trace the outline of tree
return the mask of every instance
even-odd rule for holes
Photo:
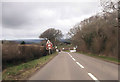
[[[56,42],[61,38],[62,38],[63,35],[61,31],[57,29],[51,28],[48,29],[42,33],[39,37],[40,38],[47,38],[49,40],[55,45],[58,44]]]
[[[77,44],[78,48],[77,49],[78,51],[87,52],[98,54],[103,54],[107,56],[117,57],[117,35],[118,31],[116,26],[117,26],[118,23],[116,17],[117,19],[117,12],[112,12],[111,14],[107,13],[103,13],[107,15],[104,17],[108,18],[105,20],[103,16],[104,15],[96,15],[84,20],[80,23],[76,25],[72,28],[70,30],[68,34],[70,34],[72,43],[75,47]]]
[[[118,0],[100,0],[100,3],[103,9],[103,12],[108,13],[110,13],[117,10],[118,8]]]
[[[25,41],[22,41],[21,44],[25,44]]]
[[[1,43],[3,44],[4,43],[3,39]]]
[[[75,35],[76,33],[80,31],[80,29],[81,29],[79,24],[76,24],[73,28],[72,27],[68,33],[69,36],[71,37]]]

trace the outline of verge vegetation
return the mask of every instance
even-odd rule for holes
[[[89,53],[81,52],[76,52],[78,53],[86,55],[92,57],[101,59],[105,61],[111,62],[112,63],[119,64],[120,66],[120,60],[118,58],[108,57],[106,56],[93,54]]]
[[[3,70],[8,67],[9,67],[10,64],[14,65],[12,66],[20,64],[21,63],[25,63],[25,62],[39,58],[45,55],[47,55],[47,52],[44,46],[37,45],[33,44],[24,44],[20,45],[22,44],[10,43],[6,43],[2,44],[2,60],[3,68],[2,66]]]
[[[47,63],[58,54],[56,53],[58,52],[54,53],[50,55],[44,56],[38,59],[32,60],[25,63],[20,64],[15,66],[11,66],[7,68],[4,70],[3,69],[2,77],[3,75],[2,79],[5,80],[26,80],[29,76],[30,78],[30,74],[31,75],[42,67]]]

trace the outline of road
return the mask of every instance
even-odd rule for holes
[[[87,56],[82,54],[66,52],[61,52],[53,59],[35,74],[31,77],[30,76],[29,80],[99,80],[97,81],[102,80],[118,80],[118,65],[111,63],[98,59]]]

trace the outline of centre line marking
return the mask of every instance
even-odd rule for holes
[[[84,68],[84,66],[82,66],[79,62],[75,62],[82,68]]]
[[[69,56],[71,57],[70,53]]]
[[[73,58],[69,53],[68,53],[71,58]]]
[[[73,58],[71,55],[69,56],[72,58]]]
[[[70,55],[68,52],[67,53]]]
[[[72,59],[75,61],[76,61],[73,57]]]
[[[95,79],[95,82],[100,82],[95,76],[90,73],[87,74],[90,76],[94,81]]]

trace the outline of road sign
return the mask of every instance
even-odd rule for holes
[[[53,44],[48,40],[46,44],[46,49],[49,50],[53,48]]]

